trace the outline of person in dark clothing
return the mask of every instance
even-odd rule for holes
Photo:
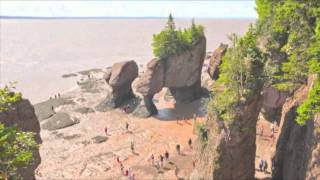
[[[261,159],[259,163],[259,169],[262,173],[264,165],[264,160]]]
[[[264,168],[263,166],[264,173],[267,173],[268,165],[267,160],[265,160],[264,163]]]
[[[108,128],[106,126],[105,131],[106,136],[108,136]]]
[[[190,138],[189,137],[188,144],[190,148],[191,150],[192,148],[192,139]]]
[[[130,147],[132,152],[134,153],[134,142],[131,142],[131,146]]]
[[[165,151],[165,154],[164,154],[166,161],[169,161],[169,155],[168,151]]]
[[[129,129],[129,125],[127,121],[125,125],[126,131],[130,130]]]
[[[164,158],[161,154],[159,158],[160,160],[160,167],[163,167],[163,162]]]
[[[178,143],[176,146],[177,153],[180,155],[180,145]]]

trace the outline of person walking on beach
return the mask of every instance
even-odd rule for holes
[[[116,160],[118,164],[121,164],[120,158],[121,157],[117,156]]]
[[[106,136],[108,136],[108,128],[106,126],[105,131]]]
[[[160,161],[160,166],[162,169],[163,165],[163,162],[164,158],[161,154],[159,157]]]
[[[260,135],[263,136],[264,129],[263,124],[261,124],[260,129]]]
[[[180,145],[178,144],[177,143],[176,148],[178,155],[180,155]]]
[[[267,160],[265,160],[264,163],[264,168],[263,166],[264,173],[267,173],[268,165]]]
[[[166,150],[164,155],[165,157],[166,162],[169,162],[169,154],[167,150]]]
[[[190,149],[192,149],[192,140],[193,139],[189,138],[188,143]]]
[[[130,130],[129,129],[129,125],[128,122],[126,122],[125,127],[126,131]]]
[[[152,154],[150,158],[151,160],[152,165],[154,166],[154,155]]]
[[[120,161],[120,169],[122,175],[123,173],[124,167],[122,163]]]
[[[259,163],[259,169],[262,173],[264,166],[264,160],[261,159]]]
[[[131,148],[132,153],[134,153],[134,142],[132,140],[131,144],[130,148]]]

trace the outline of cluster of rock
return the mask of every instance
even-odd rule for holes
[[[201,73],[204,60],[206,53],[206,39],[203,37],[193,49],[192,49],[179,54],[173,55],[165,59],[154,59],[149,62],[146,67],[143,74],[138,77],[138,72],[139,72],[137,64],[133,61],[127,61],[114,64],[111,69],[104,75],[104,79],[110,87],[110,92],[105,100],[98,107],[107,107],[114,108],[118,107],[130,98],[137,97],[139,104],[133,114],[142,117],[147,117],[157,113],[157,109],[153,102],[154,95],[159,92],[165,87],[169,88],[170,91],[177,103],[183,103],[192,101],[199,97],[202,93],[201,82]],[[105,108],[106,111],[109,108]]]

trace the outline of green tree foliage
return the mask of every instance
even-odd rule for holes
[[[22,167],[27,165],[32,162],[33,152],[37,146],[36,142],[34,141],[34,137],[33,133],[29,132],[24,132],[18,129],[14,126],[10,127],[4,127],[4,125],[0,123],[0,171],[8,177],[13,178],[17,178],[17,167]]]
[[[297,115],[296,121],[299,125],[303,125],[307,122],[305,121],[312,119],[314,115],[315,114],[320,112],[320,80],[318,76],[318,79],[311,90],[310,91],[308,95],[308,98],[297,108],[297,112],[298,116]]]
[[[276,54],[285,53],[287,58],[280,62],[280,67],[279,71],[275,70],[270,71],[269,76],[272,80],[273,85],[280,90],[293,90],[302,85],[306,84],[307,79],[310,74],[318,74],[318,79],[317,81],[310,91],[307,99],[298,107],[297,111],[298,115],[296,119],[297,123],[302,125],[305,124],[306,120],[313,118],[314,114],[319,112],[319,91],[320,57],[320,1],[308,0],[304,1],[292,0],[285,0],[281,1],[271,0],[256,0],[257,10],[259,17],[258,22],[260,22],[259,27],[260,33],[268,37],[268,41],[267,51]],[[275,63],[269,63],[272,65]]]
[[[183,30],[176,30],[175,24],[172,16],[170,13],[165,29],[163,30],[158,34],[154,34],[153,37],[152,48],[153,46],[153,54],[157,57],[161,59],[164,59],[171,55],[180,53],[193,47],[200,39],[204,37],[203,27],[199,25],[196,25],[193,20],[192,23],[191,27]]]
[[[219,78],[214,84],[212,88],[212,97],[208,104],[209,114],[217,119],[226,121],[234,119],[237,112],[236,107],[240,102],[245,100],[249,94],[250,95],[260,88],[263,82],[263,76],[262,72],[263,68],[263,59],[259,50],[256,46],[256,30],[254,26],[250,26],[249,30],[243,37],[239,38],[234,34],[229,37],[232,42],[232,46],[228,49],[226,54],[222,58],[222,63],[220,67],[220,73]]]
[[[0,177],[4,178],[8,177],[10,179],[15,179],[19,178],[16,171],[18,167],[23,167],[29,164],[32,160],[33,152],[37,146],[36,142],[35,142],[33,133],[29,132],[24,132],[20,130],[14,126],[10,127],[6,127],[0,122]],[[21,93],[16,93],[12,91],[13,87],[13,84],[0,88],[0,112],[10,109],[14,103],[21,100]]]
[[[9,85],[8,85],[3,88],[0,88],[0,112],[4,110],[7,110],[13,103],[18,101],[21,100],[22,95],[20,94],[22,93],[16,93],[11,90],[14,89],[14,83]]]

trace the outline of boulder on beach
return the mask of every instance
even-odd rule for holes
[[[65,128],[73,125],[78,123],[80,122],[76,119],[71,119],[71,117],[66,113],[57,113],[53,115],[53,116],[46,120],[45,121],[41,126],[42,129],[51,130],[51,131],[54,130]]]
[[[213,80],[216,80],[218,78],[219,72],[219,67],[222,61],[221,59],[224,54],[226,53],[228,46],[229,45],[221,43],[219,47],[215,50],[214,51],[211,57],[209,64],[208,72],[210,76]]]
[[[133,81],[138,75],[138,67],[135,61],[131,60],[132,61],[127,61],[116,63],[112,66],[112,68],[111,75],[106,75],[105,77],[106,81],[108,78],[108,83],[111,87],[111,93],[107,95],[107,97],[105,100],[104,105],[114,108],[119,107],[122,103],[131,98],[134,97],[132,90],[131,85]],[[104,103],[100,103],[101,106]],[[109,76],[111,77],[106,77]]]
[[[34,106],[35,112],[35,113],[37,117],[40,122],[44,120],[49,118],[54,115],[54,111],[52,109],[53,106],[55,108],[64,105],[70,104],[74,104],[75,103],[71,100],[66,98],[59,98],[57,99],[50,99],[46,101],[39,103]]]
[[[164,59],[153,59],[148,63],[145,71],[138,79],[134,81],[133,86],[135,94],[142,99],[141,104],[134,113],[139,116],[149,116],[157,113],[156,107],[153,103],[152,99],[154,95],[162,90],[162,88],[167,87],[170,91],[172,95],[177,103],[187,103],[192,101],[200,97],[202,93],[201,82],[201,73],[204,60],[206,53],[206,40],[207,39],[203,38],[191,49],[178,54],[172,55]]]

